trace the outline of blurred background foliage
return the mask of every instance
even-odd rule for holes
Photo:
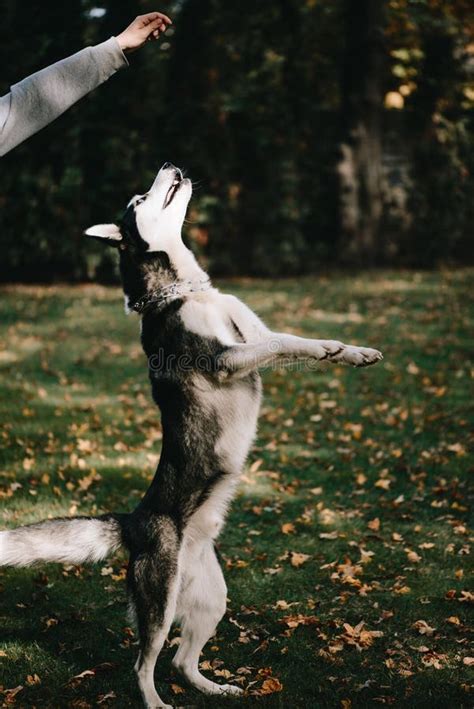
[[[0,42],[1,92],[35,70],[122,30],[135,15],[157,8],[170,13],[175,25],[162,41],[130,56],[131,69],[121,72],[53,124],[3,159],[0,181],[1,227],[0,280],[112,280],[115,276],[113,257],[81,238],[82,229],[98,221],[113,221],[134,193],[146,191],[159,165],[167,159],[185,168],[196,183],[186,236],[214,274],[285,275],[312,272],[324,265],[377,265],[428,266],[472,260],[474,160],[473,111],[474,44],[472,3],[468,0],[245,0],[115,1],[70,0],[66,3],[1,0]]]

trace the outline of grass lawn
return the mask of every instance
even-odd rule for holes
[[[240,681],[250,692],[242,702],[204,699],[173,673],[170,661],[178,640],[171,641],[157,662],[156,679],[161,695],[176,706],[340,707],[345,709],[383,704],[410,707],[469,707],[474,703],[474,651],[469,647],[468,606],[473,601],[468,513],[469,436],[472,431],[472,313],[468,303],[474,292],[474,271],[435,273],[373,273],[266,282],[241,280],[221,285],[246,300],[274,329],[377,347],[385,353],[383,364],[364,370],[327,366],[316,371],[289,370],[264,373],[265,393],[258,437],[219,545],[229,589],[228,612],[202,656],[204,672],[220,681]],[[4,287],[0,294],[0,392],[1,450],[0,483],[1,527],[10,527],[56,516],[133,509],[151,480],[161,448],[159,416],[151,400],[136,318],[124,316],[120,291],[114,287],[54,287]],[[25,570],[0,570],[0,705],[10,707],[141,707],[132,667],[137,654],[136,639],[126,618],[125,561],[120,555],[95,567],[45,565]]]

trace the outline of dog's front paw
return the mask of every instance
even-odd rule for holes
[[[383,359],[383,355],[380,351],[370,348],[362,347],[346,346],[342,354],[343,361],[356,367],[364,367],[372,365]]]

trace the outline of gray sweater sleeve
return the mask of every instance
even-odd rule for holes
[[[119,69],[129,65],[115,37],[108,40],[93,47],[89,47],[30,76],[11,87],[10,93],[0,98],[0,156],[4,155],[26,139],[46,126],[89,92],[105,81]]]

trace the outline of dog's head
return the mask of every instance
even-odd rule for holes
[[[158,173],[149,191],[141,195],[136,195],[131,199],[123,216],[118,224],[98,224],[87,229],[85,235],[98,240],[102,243],[116,247],[125,252],[129,252],[134,255],[163,251],[167,251],[169,244],[179,238],[192,190],[191,181],[183,176],[180,170],[170,163],[165,163]]]
[[[102,243],[118,248],[120,256],[120,268],[127,310],[134,308],[138,300],[148,293],[159,289],[180,277],[179,267],[185,253],[189,253],[181,239],[181,230],[192,191],[191,181],[183,177],[181,171],[170,163],[165,163],[158,173],[149,191],[142,195],[136,195],[131,199],[123,216],[117,224],[98,224],[87,229],[84,235],[96,239]]]

